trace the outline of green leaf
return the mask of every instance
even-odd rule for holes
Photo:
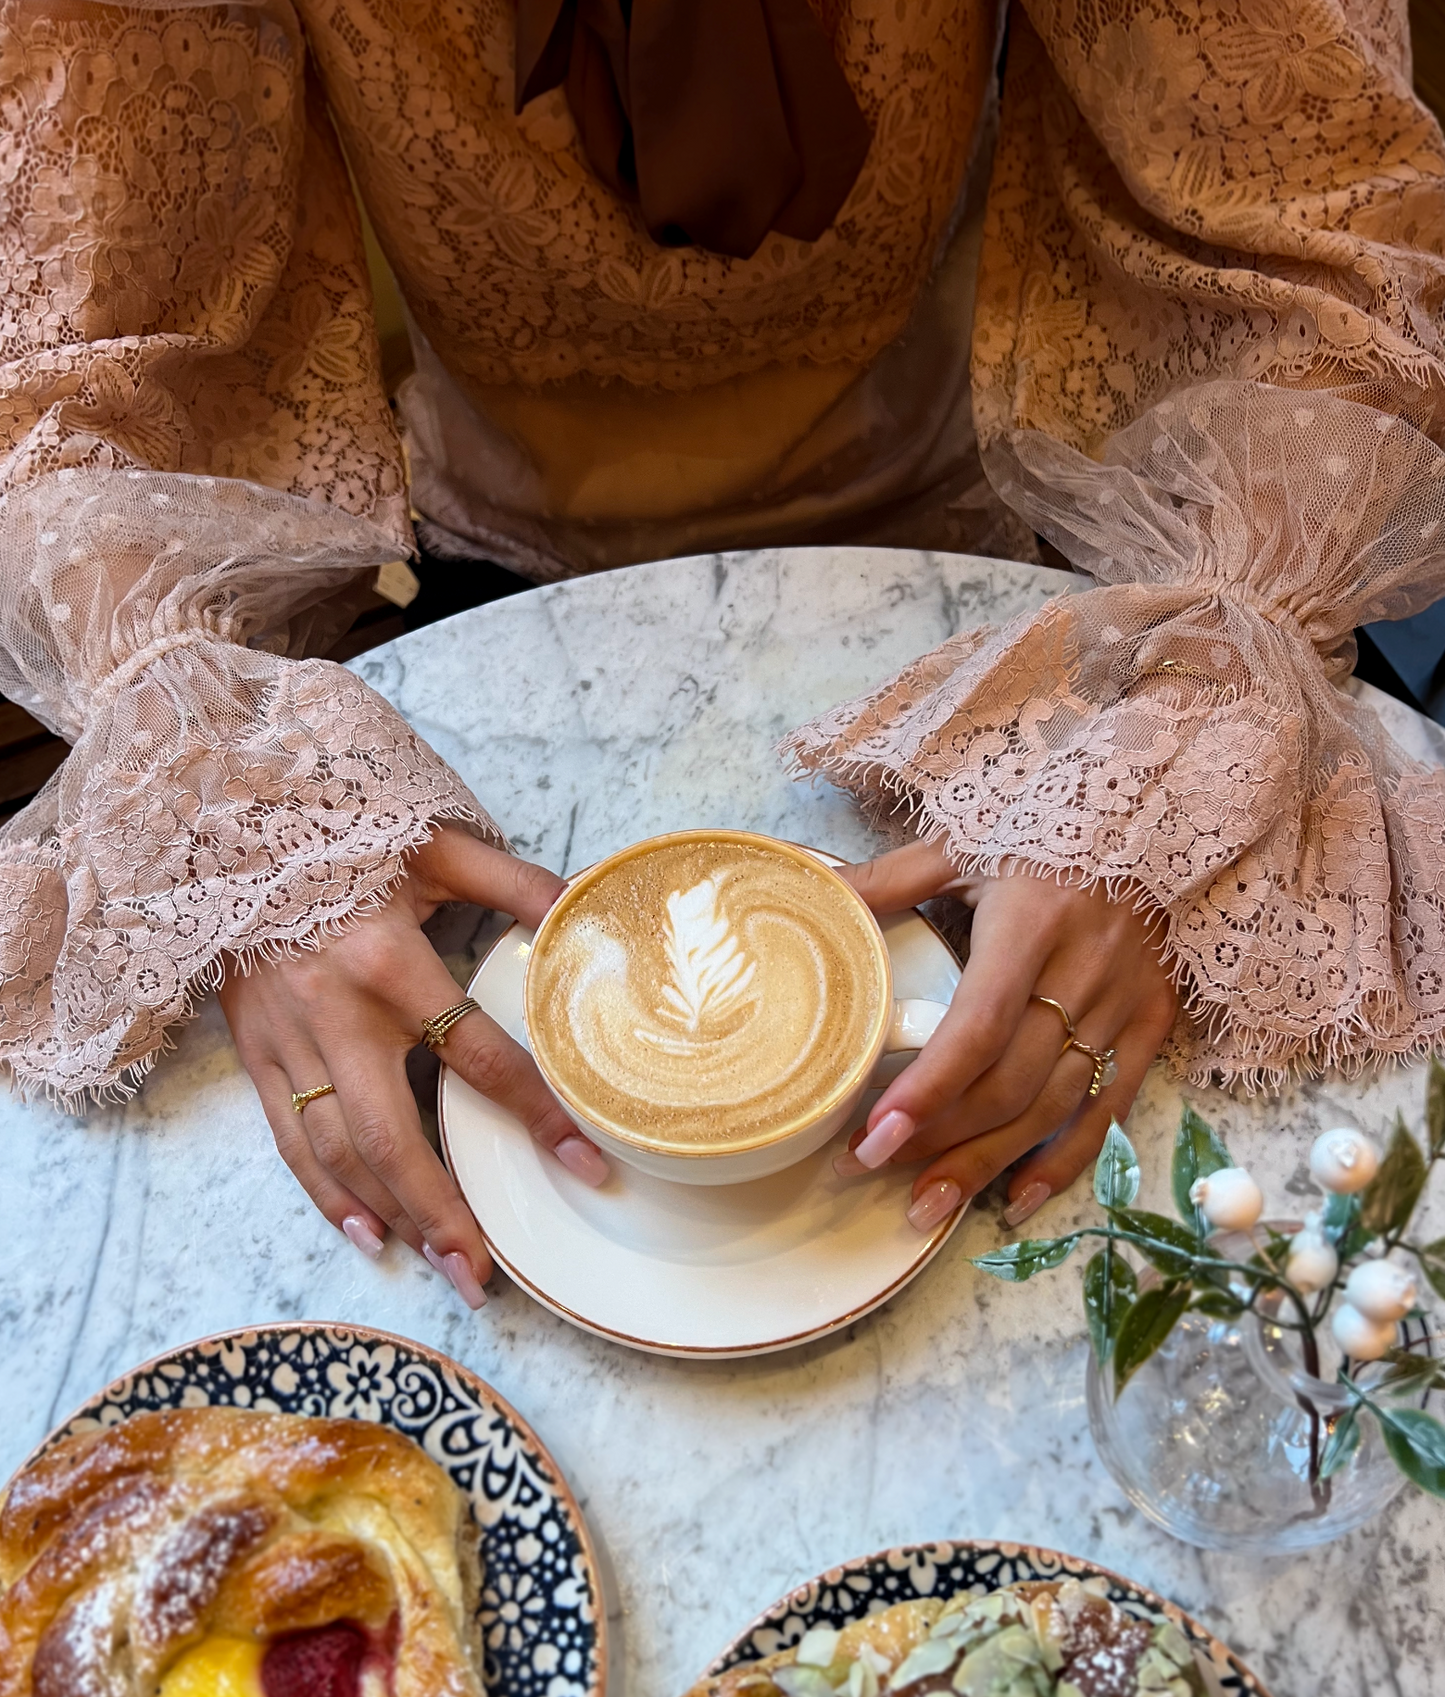
[[[1432,1057],[1427,1080],[1426,1115],[1428,1150],[1432,1161],[1445,1153],[1445,1068],[1438,1057]]]
[[[1202,1250],[1198,1239],[1186,1228],[1164,1216],[1150,1212],[1122,1208],[1110,1210],[1110,1217],[1120,1228],[1147,1238],[1147,1242],[1136,1245],[1149,1262],[1168,1277],[1189,1277]]]
[[[1137,1279],[1131,1266],[1108,1243],[1089,1260],[1085,1270],[1083,1284],[1085,1314],[1096,1357],[1101,1366],[1107,1361],[1120,1327],[1137,1293]]]
[[[1262,1221],[1255,1229],[1257,1233],[1262,1233],[1265,1240],[1258,1252],[1248,1258],[1251,1264],[1259,1265],[1261,1271],[1278,1276],[1286,1268],[1292,1246],[1292,1238],[1280,1233]]]
[[[1415,1252],[1423,1272],[1432,1287],[1438,1295],[1445,1298],[1445,1236],[1429,1244],[1419,1248]]]
[[[1038,1273],[1056,1268],[1065,1261],[1077,1245],[1078,1236],[1042,1240],[1025,1239],[1003,1246],[971,1260],[974,1266],[1005,1282],[1024,1282]]]
[[[1405,1349],[1394,1349],[1387,1352],[1385,1359],[1389,1364],[1387,1370],[1371,1389],[1378,1391],[1387,1388],[1395,1394],[1433,1387],[1440,1382],[1441,1364],[1430,1357],[1419,1355]]]
[[[1320,1459],[1320,1475],[1322,1479],[1330,1479],[1346,1465],[1359,1447],[1361,1436],[1358,1407],[1351,1407],[1334,1424]]]
[[[1225,1290],[1206,1290],[1196,1295],[1191,1305],[1193,1311],[1203,1313],[1210,1317],[1225,1320],[1235,1319],[1245,1311],[1244,1304]]]
[[[1438,1497],[1445,1498],[1445,1425],[1420,1409],[1386,1409],[1372,1402],[1368,1405],[1379,1421],[1388,1452],[1403,1473],[1424,1490]]]
[[[1114,1348],[1114,1391],[1116,1398],[1132,1376],[1162,1344],[1187,1307],[1190,1299],[1189,1289],[1183,1286],[1159,1285],[1143,1293],[1130,1307],[1121,1324]]]
[[[1201,1238],[1208,1235],[1208,1227],[1201,1213],[1190,1200],[1189,1191],[1197,1179],[1235,1164],[1223,1141],[1188,1103],[1183,1108],[1174,1146],[1171,1174],[1171,1186],[1174,1202],[1181,1219]]]
[[[1127,1207],[1136,1199],[1140,1187],[1141,1171],[1134,1148],[1116,1120],[1111,1120],[1102,1149],[1094,1170],[1094,1195],[1100,1205],[1106,1208]]]
[[[1363,1229],[1377,1235],[1401,1231],[1407,1224],[1426,1182],[1427,1168],[1419,1146],[1404,1125],[1403,1118],[1398,1116],[1386,1155],[1375,1177],[1361,1194],[1360,1224]]]
[[[1341,1261],[1348,1261],[1356,1255],[1373,1239],[1374,1233],[1365,1231],[1359,1225],[1361,1201],[1359,1194],[1331,1193],[1323,1209],[1322,1226],[1325,1235],[1336,1248]]]

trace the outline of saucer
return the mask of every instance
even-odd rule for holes
[[[825,1336],[867,1314],[913,1279],[942,1247],[963,1211],[921,1237],[904,1218],[915,1169],[888,1167],[870,1178],[840,1179],[831,1164],[878,1098],[870,1091],[845,1130],[808,1159],[768,1178],[731,1186],[689,1185],[653,1178],[615,1160],[605,1185],[594,1191],[539,1149],[519,1121],[443,1067],[438,1108],[445,1159],[479,1222],[496,1262],[541,1304],[587,1331],[645,1351],[676,1356],[737,1357],[772,1352]],[[956,957],[931,924],[913,910],[880,921],[892,962],[895,997],[949,1001],[961,975]],[[478,967],[467,991],[514,1039],[524,1043],[523,980],[533,932],[513,924]],[[894,1056],[877,1077],[896,1075],[908,1059]]]

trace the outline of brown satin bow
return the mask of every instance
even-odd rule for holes
[[[649,232],[659,244],[697,246],[744,259],[754,253],[769,229],[810,242],[827,230],[857,179],[871,140],[866,121],[807,0],[517,0],[516,109],[562,83],[588,158],[599,177],[621,196],[638,201]]]

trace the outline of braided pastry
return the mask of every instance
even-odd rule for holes
[[[945,1604],[933,1598],[903,1602],[837,1630],[817,1627],[795,1647],[698,1682],[686,1697],[968,1697],[1197,1697],[1205,1690],[1186,1637],[1163,1616],[1139,1616],[1115,1605],[1102,1592],[1101,1582],[1068,1579],[1017,1583],[980,1597],[961,1594]]]
[[[205,1408],[138,1415],[114,1427],[64,1441],[16,1478],[0,1511],[0,1697],[481,1697],[481,1652],[475,1617],[480,1585],[476,1532],[466,1502],[443,1471],[406,1437],[367,1422]]]

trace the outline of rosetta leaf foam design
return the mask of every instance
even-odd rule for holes
[[[663,1016],[679,1021],[690,1035],[696,1035],[704,1019],[723,1013],[741,1001],[755,977],[756,965],[747,955],[720,908],[718,885],[710,877],[684,892],[673,892],[667,899],[668,924],[666,946],[672,979],[662,988]]]

